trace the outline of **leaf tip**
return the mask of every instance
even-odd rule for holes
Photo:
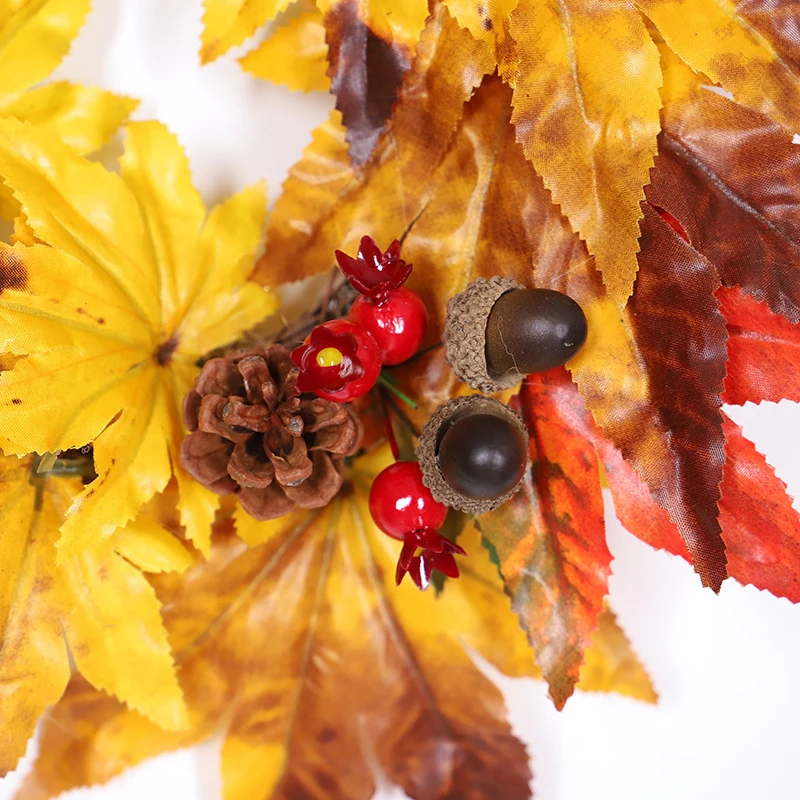
[[[199,51],[200,64],[204,67],[214,62],[218,56],[214,51],[213,45],[203,43]]]
[[[552,684],[548,690],[548,695],[552,701],[556,710],[560,712],[563,711],[567,701],[572,695],[574,692],[574,684],[562,691],[554,691]]]
[[[728,577],[726,550],[725,545],[720,531],[719,537],[714,541],[704,541],[699,548],[695,543],[687,541],[693,560],[693,566],[695,571],[700,577],[703,587],[711,589],[715,594],[719,595],[722,584]]]

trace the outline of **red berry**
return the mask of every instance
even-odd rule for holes
[[[346,403],[367,393],[377,381],[381,368],[381,359],[379,347],[369,332],[350,321],[338,319],[325,323],[314,328],[303,344],[292,352],[292,360],[300,369],[297,386],[301,392],[314,392],[321,398],[341,403]]]
[[[447,515],[448,508],[434,499],[429,489],[422,484],[422,472],[417,462],[398,462],[383,470],[376,478],[371,487],[369,499],[369,508],[374,521],[379,528],[393,538],[403,540],[407,533],[425,528],[436,530],[442,526]]]
[[[372,334],[380,348],[383,364],[392,365],[404,362],[416,353],[425,334],[427,323],[427,309],[417,294],[403,287],[387,293],[383,300],[375,300],[363,295],[357,298],[350,311],[349,318]]]

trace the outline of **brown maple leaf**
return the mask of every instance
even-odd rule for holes
[[[168,734],[77,679],[44,725],[41,755],[19,798],[45,798],[73,786],[105,781],[118,771],[149,756],[207,738],[223,724],[225,731],[222,765],[227,797],[239,799],[306,797],[368,799],[380,774],[418,800],[446,798],[528,798],[530,775],[524,746],[511,733],[500,693],[478,670],[463,646],[472,648],[509,675],[538,675],[529,648],[505,597],[495,567],[481,550],[479,532],[470,525],[459,539],[471,551],[458,581],[449,581],[439,599],[408,584],[393,585],[399,544],[376,529],[367,509],[367,489],[374,475],[391,460],[386,447],[356,462],[349,490],[325,509],[260,524],[241,513],[236,526],[247,544],[231,535],[230,524],[220,526],[209,560],[197,565],[180,579],[158,579],[157,586],[189,711],[190,729]],[[610,613],[606,613],[592,643],[584,688],[620,691],[651,701],[656,695]]]
[[[792,133],[759,113],[702,88],[695,84],[665,104],[663,130],[659,137],[659,154],[647,195],[650,202],[670,212],[682,226],[691,245],[713,263],[724,286],[738,285],[755,299],[765,301],[773,312],[784,315],[792,324],[800,321],[800,198],[800,149],[792,140]]]
[[[329,74],[331,81],[331,91],[336,97],[336,108],[342,113],[342,120],[347,130],[350,157],[354,166],[361,166],[368,161],[390,116],[405,74],[411,64],[411,51],[377,35],[359,15],[359,3],[354,0],[346,0],[332,5],[324,19],[328,46]]]
[[[490,49],[463,31],[441,6],[423,30],[412,69],[408,74],[388,133],[383,137],[369,164],[357,177],[348,158],[345,137],[338,113],[314,132],[312,144],[305,150],[303,159],[292,168],[267,227],[267,246],[252,278],[277,282],[294,281],[330,268],[333,250],[355,251],[364,230],[391,230],[393,239],[413,221],[424,205],[430,176],[450,146],[467,102],[485,74],[494,68]],[[450,70],[447,65],[469,63],[470,70]]]
[[[290,4],[289,0],[269,0],[257,3],[246,0],[205,0],[204,28],[200,53],[203,64],[213,61],[250,36],[260,27],[279,18],[270,35],[255,49],[239,59],[243,68],[259,77],[302,90],[329,88],[336,98],[336,108],[342,112],[352,164],[359,166],[368,160],[390,116],[405,74],[409,68],[422,30],[429,14],[429,0],[320,0],[303,8],[304,13],[281,16]]]

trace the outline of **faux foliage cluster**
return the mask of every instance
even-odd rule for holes
[[[0,252],[0,775],[14,769],[43,714],[40,755],[18,797],[47,798],[71,787],[101,782],[149,756],[204,740],[222,729],[225,796],[235,800],[372,797],[377,770],[416,800],[530,798],[530,768],[524,746],[511,732],[500,692],[475,668],[466,644],[508,675],[544,677],[557,708],[578,688],[656,700],[651,683],[608,607],[609,555],[603,521],[602,474],[629,533],[686,559],[714,591],[728,577],[800,603],[800,518],[771,466],[724,413],[722,404],[800,399],[800,150],[791,137],[800,127],[800,30],[789,0],[301,0],[206,0],[201,59],[213,61],[275,18],[269,37],[241,61],[253,74],[300,90],[333,90],[337,107],[294,167],[268,220],[264,188],[255,185],[207,211],[191,180],[188,161],[176,138],[157,122],[128,123],[118,173],[86,159],[122,126],[137,104],[127,98],[62,82],[41,84],[60,62],[89,12],[89,0],[0,3],[0,212],[15,228]],[[409,283],[431,313],[428,337],[419,356],[387,372],[398,391],[419,401],[417,410],[390,409],[368,396],[353,407],[365,426],[365,451],[347,467],[343,488],[328,506],[260,523],[192,479],[177,457],[186,434],[179,407],[209,353],[219,352],[279,309],[278,286],[331,270],[335,250],[354,252],[366,232],[385,246],[406,231],[402,254],[416,266]],[[384,413],[405,450],[440,403],[468,393],[445,364],[440,343],[447,301],[477,277],[499,275],[573,296],[589,319],[587,344],[565,367],[531,377],[502,396],[524,419],[531,438],[531,466],[516,497],[493,512],[450,523],[469,556],[437,595],[393,584],[399,545],[377,530],[367,508],[368,487],[390,460]]]

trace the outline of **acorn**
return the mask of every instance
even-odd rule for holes
[[[518,489],[529,466],[529,437],[525,424],[517,414],[497,400],[478,395],[450,399],[434,413],[423,428],[416,453],[423,474],[422,481],[437,501],[470,514],[479,514],[493,510],[512,497]]]
[[[548,370],[562,365],[576,354],[586,339],[587,325],[585,314],[578,303],[563,293],[551,289],[527,288],[510,278],[494,277],[490,279],[477,278],[449,301],[443,338],[446,358],[458,378],[473,388],[488,394],[511,388],[520,382],[525,375]]]

